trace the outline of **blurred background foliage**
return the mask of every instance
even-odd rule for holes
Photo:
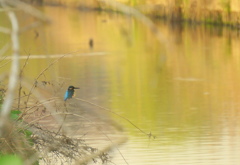
[[[160,17],[169,20],[173,20],[193,22],[201,22],[213,24],[221,24],[230,25],[238,28],[240,24],[239,20],[240,14],[240,2],[237,0],[200,0],[202,1],[194,0],[117,0],[117,1],[133,7],[138,9],[143,13],[155,17]],[[101,1],[102,0],[87,0],[89,1],[81,0],[38,0],[32,1],[29,0],[31,3],[45,5],[58,5],[77,8],[85,9],[110,10],[116,10],[116,8],[105,5],[105,0]]]

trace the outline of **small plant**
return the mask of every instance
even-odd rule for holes
[[[24,128],[21,128],[21,120],[18,120],[19,116],[22,112],[18,110],[12,110],[10,113],[10,120],[8,124],[7,123],[7,128],[4,130],[4,134],[0,140],[0,164],[5,165],[23,165],[24,159],[25,159],[36,152],[33,149],[33,144],[34,146],[33,140],[31,136],[32,132]],[[1,107],[4,100],[3,99],[3,94],[1,94],[0,97],[1,98],[0,107]]]
[[[21,157],[20,157],[16,155],[11,154],[9,155],[2,155],[1,153],[0,158],[0,164],[3,165],[23,165],[23,161],[22,161]]]

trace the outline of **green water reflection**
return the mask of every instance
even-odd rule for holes
[[[171,25],[161,22],[156,23],[169,42],[164,44],[158,42],[153,34],[142,24],[130,17],[115,14],[82,12],[58,8],[46,8],[42,10],[54,20],[51,25],[37,28],[21,35],[22,55],[30,54],[39,56],[39,58],[30,60],[24,74],[29,79],[33,79],[56,58],[45,57],[40,55],[57,55],[76,51],[73,57],[66,56],[48,70],[42,79],[53,81],[64,81],[64,87],[60,92],[59,97],[65,91],[65,87],[71,84],[82,87],[77,96],[108,107],[129,119],[145,131],[151,132],[158,137],[154,140],[150,140],[127,122],[111,114],[114,119],[124,125],[130,136],[130,141],[120,149],[130,164],[176,164],[235,164],[239,163],[240,135],[239,129],[240,89],[239,85],[240,79],[240,43],[238,31],[225,28],[219,28],[171,24]],[[20,17],[24,26],[32,21],[32,18]],[[120,155],[116,153],[115,164],[124,163]],[[88,46],[91,38],[94,42],[93,50]],[[21,60],[22,66],[25,60]],[[91,55],[95,52],[101,53]],[[5,71],[8,69],[0,68]]]

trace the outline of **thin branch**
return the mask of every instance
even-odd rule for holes
[[[23,111],[18,118],[18,120],[20,120],[24,117],[22,116],[26,117],[26,115],[28,115],[32,113],[30,111],[35,108],[41,106],[45,106],[45,105],[50,103],[55,102],[56,98],[57,97],[53,97],[51,98],[50,98],[46,100],[42,101],[37,104],[34,104],[34,105],[30,107],[25,110],[24,109],[24,113]]]
[[[119,149],[120,148],[116,147],[117,150],[127,165],[129,165],[129,164],[125,158],[122,153]],[[103,133],[101,134],[104,134],[107,139],[113,144],[114,144],[112,140],[111,141],[111,137],[110,139],[109,136],[101,130],[99,130]]]
[[[48,67],[47,66],[44,70],[43,68],[42,72],[36,77],[35,81],[37,81],[47,70],[61,59],[66,56],[71,54],[79,52],[79,50],[73,52],[71,52],[63,55],[58,58],[49,64]],[[35,87],[35,83],[33,83],[32,87],[31,87],[26,101],[27,103],[29,99],[31,95],[31,94]]]
[[[10,44],[8,43],[6,43],[0,50],[0,56],[1,56],[10,48]],[[5,57],[4,56],[4,58],[5,58]]]
[[[118,141],[114,143],[111,141],[110,141],[111,143],[112,144],[107,146],[101,150],[99,150],[95,153],[91,155],[87,155],[82,159],[80,161],[80,159],[76,161],[75,165],[88,164],[90,161],[103,153],[106,153],[112,150],[114,147],[115,146],[123,143],[125,139],[122,139],[118,140]],[[122,157],[127,165],[128,165],[128,163],[125,158],[124,158],[122,154],[121,155]]]
[[[12,27],[11,37],[12,43],[12,48],[13,52],[12,57],[12,62],[9,80],[8,87],[8,89],[5,100],[3,104],[1,112],[0,129],[0,136],[2,136],[3,127],[4,127],[8,119],[9,113],[10,115],[11,107],[13,102],[15,90],[17,86],[18,79],[19,73],[18,74],[19,68],[19,39],[18,37],[19,27],[17,18],[14,12],[10,11],[8,11],[7,14],[11,23]],[[1,2],[1,6],[5,6],[5,2]]]
[[[47,22],[51,22],[50,21],[49,17],[48,17],[41,12],[30,5],[21,1],[17,0],[7,0],[6,2],[10,5],[12,5],[33,16],[43,21],[49,23]]]
[[[45,73],[48,69],[62,58],[68,54],[64,54],[66,55],[63,55],[57,59],[53,61],[53,62],[49,64],[49,66],[42,70],[42,72],[36,77],[35,82]],[[31,88],[30,88],[28,96],[26,101],[28,104],[28,102],[33,90],[34,90],[35,86],[35,84],[34,82]]]
[[[7,12],[11,10],[12,11],[16,11],[18,9],[14,8],[13,8],[9,6],[8,8],[2,8],[1,7],[0,12]],[[0,1],[1,1],[2,0],[0,0]],[[6,0],[5,1],[6,3]]]
[[[0,32],[8,34],[11,34],[11,30],[8,28],[7,28],[0,26]]]
[[[115,112],[114,112],[109,109],[96,104],[83,99],[78,98],[74,98],[76,99],[83,102],[87,103],[102,109],[111,113],[125,120],[141,132],[149,137],[151,137],[155,138],[155,136],[150,133],[147,133],[134,124],[134,123],[125,117],[120,115]]]
[[[6,65],[12,61],[10,60],[8,60],[8,61],[4,63],[1,65],[0,64],[0,68],[2,68]]]
[[[35,90],[36,91],[32,91],[32,92],[38,100],[45,100],[45,98],[39,91]],[[50,104],[45,103],[44,106],[47,110],[52,113],[53,112],[55,108]],[[29,83],[23,78],[22,81],[22,86],[23,86],[28,89],[32,88],[31,87],[31,84]],[[59,124],[61,124],[63,120],[64,119],[60,116],[53,116],[55,121]],[[69,128],[65,129],[67,128],[64,127],[61,129],[67,133],[70,131],[72,130]],[[52,102],[51,101],[50,99],[48,103]],[[25,112],[21,112],[24,113],[25,115]],[[20,118],[22,117],[21,115]]]
[[[24,27],[25,28],[20,29],[20,33],[22,33],[37,27],[41,26],[43,23],[39,21],[37,21],[33,23]]]
[[[114,0],[98,0],[98,1],[106,4],[117,9],[119,11],[124,13],[125,14],[134,16],[137,19],[147,26],[158,40],[161,43],[165,45],[168,43],[167,40],[167,38],[159,31],[157,27],[153,22],[153,21],[136,9],[132,7],[128,6]]]
[[[20,109],[21,95],[22,90],[22,86],[21,79],[23,75],[23,71],[27,64],[30,56],[30,54],[28,54],[27,60],[26,58],[24,65],[22,66],[24,67],[22,67],[20,72],[19,75],[20,82],[19,83],[18,98],[18,111]]]
[[[103,153],[106,152],[110,151],[113,147],[115,147],[120,144],[126,141],[126,138],[120,138],[122,139],[115,141],[117,142],[113,142],[108,135],[101,130],[100,131],[111,143],[111,145],[106,146],[104,149],[100,150],[95,153],[90,155],[86,155],[83,159],[77,159],[75,163],[76,164],[85,164],[92,160],[92,159],[97,157]],[[29,127],[36,122],[48,117],[53,116],[65,115],[65,116],[69,115],[71,116],[75,116],[79,118],[81,118],[90,122],[95,125],[96,124],[92,121],[86,118],[81,115],[72,113],[64,112],[57,112],[59,113],[55,113],[44,115],[36,119],[31,121],[31,122],[25,124],[25,129],[31,128]],[[124,157],[119,149],[117,148],[118,151],[124,160],[127,165],[128,163]]]

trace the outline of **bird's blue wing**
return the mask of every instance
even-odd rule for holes
[[[69,95],[67,90],[64,97],[64,101],[66,101],[67,100]]]

